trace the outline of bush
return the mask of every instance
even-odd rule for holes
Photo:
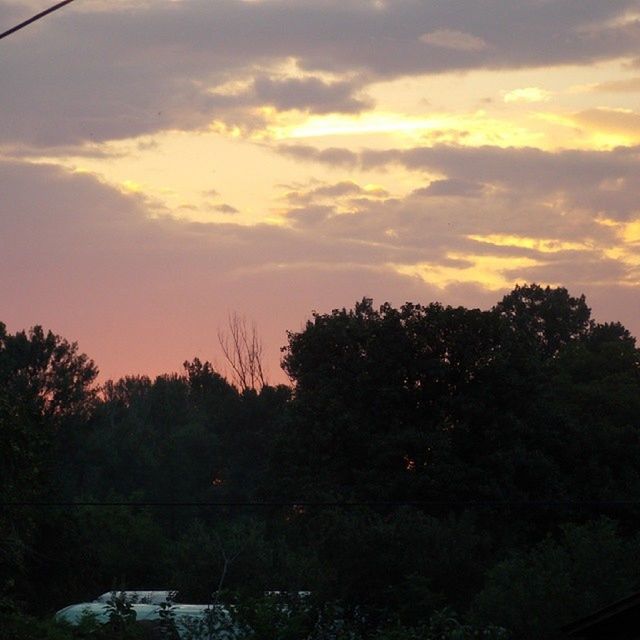
[[[558,537],[550,536],[529,551],[517,551],[488,571],[485,587],[475,599],[474,614],[476,619],[493,621],[510,629],[518,638],[535,640],[561,638],[560,627],[630,593],[637,585],[637,568],[640,557],[640,540],[638,536],[625,539],[618,534],[616,524],[610,520],[604,518],[583,525],[569,524],[561,527]]]

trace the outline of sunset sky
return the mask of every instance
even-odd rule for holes
[[[103,378],[174,371],[194,355],[223,366],[215,333],[232,311],[255,321],[263,338],[272,382],[284,381],[278,363],[287,330],[299,330],[313,310],[326,312],[368,296],[377,303],[430,302],[488,308],[519,282],[566,286],[573,295],[585,294],[597,321],[619,320],[640,336],[640,0],[78,0],[0,43],[0,318],[12,332],[38,323],[75,342],[98,363]],[[54,3],[46,0],[3,0],[0,4],[0,32]]]

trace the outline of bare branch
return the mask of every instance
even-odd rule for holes
[[[249,326],[245,317],[234,312],[228,315],[226,330],[217,330],[218,340],[225,359],[231,370],[231,381],[242,391],[252,389],[260,391],[267,383],[266,377],[263,365],[263,347],[254,321]]]

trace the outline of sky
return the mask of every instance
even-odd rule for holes
[[[78,0],[0,42],[0,316],[11,332],[39,324],[69,339],[97,362],[103,380],[130,374],[154,375],[179,370],[184,360],[200,357],[225,371],[217,335],[234,312],[258,326],[271,383],[286,381],[278,362],[288,331],[300,331],[311,314],[351,306],[364,297],[399,305],[407,301],[489,308],[519,283],[565,286],[573,295],[585,294],[596,321],[620,321],[640,337],[640,0]],[[43,0],[4,0],[0,5],[0,32],[53,4]]]

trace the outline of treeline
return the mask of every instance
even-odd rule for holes
[[[244,602],[268,590],[311,591],[318,600],[366,613],[365,637],[422,637],[439,616],[456,620],[451,637],[467,637],[496,624],[518,638],[557,638],[560,626],[638,588],[637,563],[640,553],[640,352],[623,325],[594,323],[584,297],[572,297],[564,288],[517,287],[489,311],[433,305],[374,306],[370,299],[328,314],[315,314],[302,331],[290,333],[281,362],[293,385],[238,390],[204,361],[185,362],[181,375],[125,378],[96,387],[96,365],[69,342],[38,327],[11,335],[0,323],[0,606],[5,614],[44,616],[67,604],[91,599],[104,590],[137,587],[178,589],[185,601],[210,602],[213,593]],[[166,503],[224,503],[237,506],[177,506]],[[53,506],[64,503],[112,503],[108,506]],[[122,506],[113,503],[159,503],[155,506]]]

